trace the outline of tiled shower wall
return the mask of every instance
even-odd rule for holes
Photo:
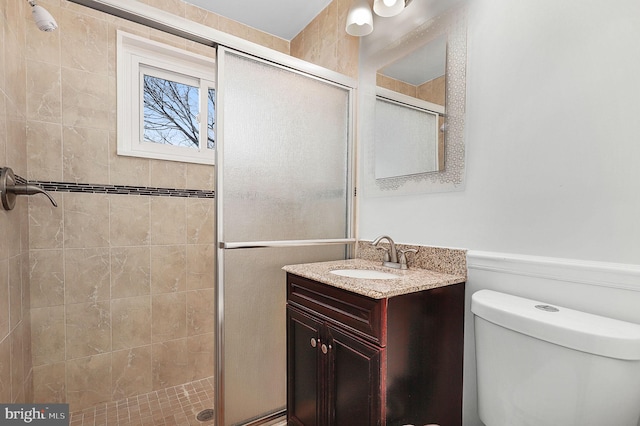
[[[215,211],[213,198],[170,197],[153,188],[193,189],[212,196],[215,170],[210,166],[116,156],[116,28],[213,57],[212,49],[61,0],[41,0],[42,4],[56,17],[60,28],[55,33],[40,33],[33,25],[25,7],[20,22],[26,29],[26,145],[27,178],[32,181],[95,185],[95,192],[100,192],[107,185],[146,186],[153,195],[127,195],[86,192],[51,192],[60,205],[56,210],[42,197],[32,197],[29,204],[31,300],[34,398],[36,402],[69,402],[74,410],[211,376],[214,372],[214,335]],[[163,1],[154,5],[279,49],[288,48],[288,43],[178,2]]]
[[[35,402],[69,402],[72,410],[184,383],[213,375],[214,327],[214,199],[90,193],[52,192],[60,206],[54,210],[43,197],[29,200],[30,254],[31,302]],[[28,179],[32,180],[91,184],[130,185],[167,188],[213,190],[213,167],[116,156],[115,41],[116,28],[123,27],[132,32],[212,56],[208,49],[64,2],[46,4],[59,22],[60,30],[47,35],[30,28],[27,43],[27,141]]]
[[[291,42],[291,55],[326,68],[349,76],[357,79],[358,67],[359,38],[348,35],[345,31],[347,14],[354,0],[334,0],[305,27]]]
[[[15,211],[0,211],[0,232],[4,237],[0,249],[0,401],[70,402],[73,410],[213,375],[214,199],[198,198],[53,191],[59,207],[54,209],[44,197],[19,198]],[[52,33],[39,32],[32,22],[28,5],[24,0],[2,0],[0,7],[0,50],[0,165],[11,165],[17,174],[32,181],[95,185],[98,193],[106,185],[121,185],[154,188],[213,190],[214,167],[116,156],[115,35],[117,28],[206,55],[214,55],[209,48],[70,3],[66,0],[39,0],[56,18],[61,28]],[[355,77],[357,70],[357,39],[342,32],[350,0],[336,0],[291,43],[296,46],[293,55]],[[176,0],[144,0],[148,4],[288,54],[288,42]]]
[[[11,211],[0,210],[0,402],[21,402],[30,401],[33,395],[30,330],[29,285],[28,269],[29,265],[27,207],[27,200],[18,199],[15,209]],[[24,175],[27,169],[26,136],[25,57],[24,16],[26,2],[2,1],[0,5],[0,166],[11,165],[17,174]]]

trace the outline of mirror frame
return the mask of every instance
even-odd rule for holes
[[[365,196],[380,196],[438,192],[460,191],[464,189],[465,177],[465,148],[464,133],[466,98],[466,7],[462,6],[448,11],[428,21],[376,52],[361,58],[360,71],[360,121],[359,126],[361,146],[363,157],[362,184]],[[445,157],[444,170],[411,175],[379,179],[375,179],[375,134],[374,130],[376,87],[376,71],[445,34],[447,38],[446,79]]]

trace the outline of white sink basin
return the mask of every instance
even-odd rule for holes
[[[336,275],[354,278],[367,279],[395,279],[401,277],[398,275],[381,271],[374,270],[358,269],[341,269],[339,270],[333,270],[328,272]]]

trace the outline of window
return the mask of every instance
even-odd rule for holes
[[[215,60],[119,31],[118,36],[118,155],[134,156],[195,163],[213,164],[215,156]]]

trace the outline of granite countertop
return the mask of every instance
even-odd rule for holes
[[[443,273],[425,269],[415,269],[402,270],[383,267],[381,263],[362,259],[350,259],[335,261],[310,263],[284,266],[282,269],[290,273],[355,293],[376,299],[381,299],[414,292],[441,287],[466,281],[466,276]],[[362,269],[382,271],[399,275],[398,279],[366,279],[346,277],[333,274],[328,271],[341,269]]]

